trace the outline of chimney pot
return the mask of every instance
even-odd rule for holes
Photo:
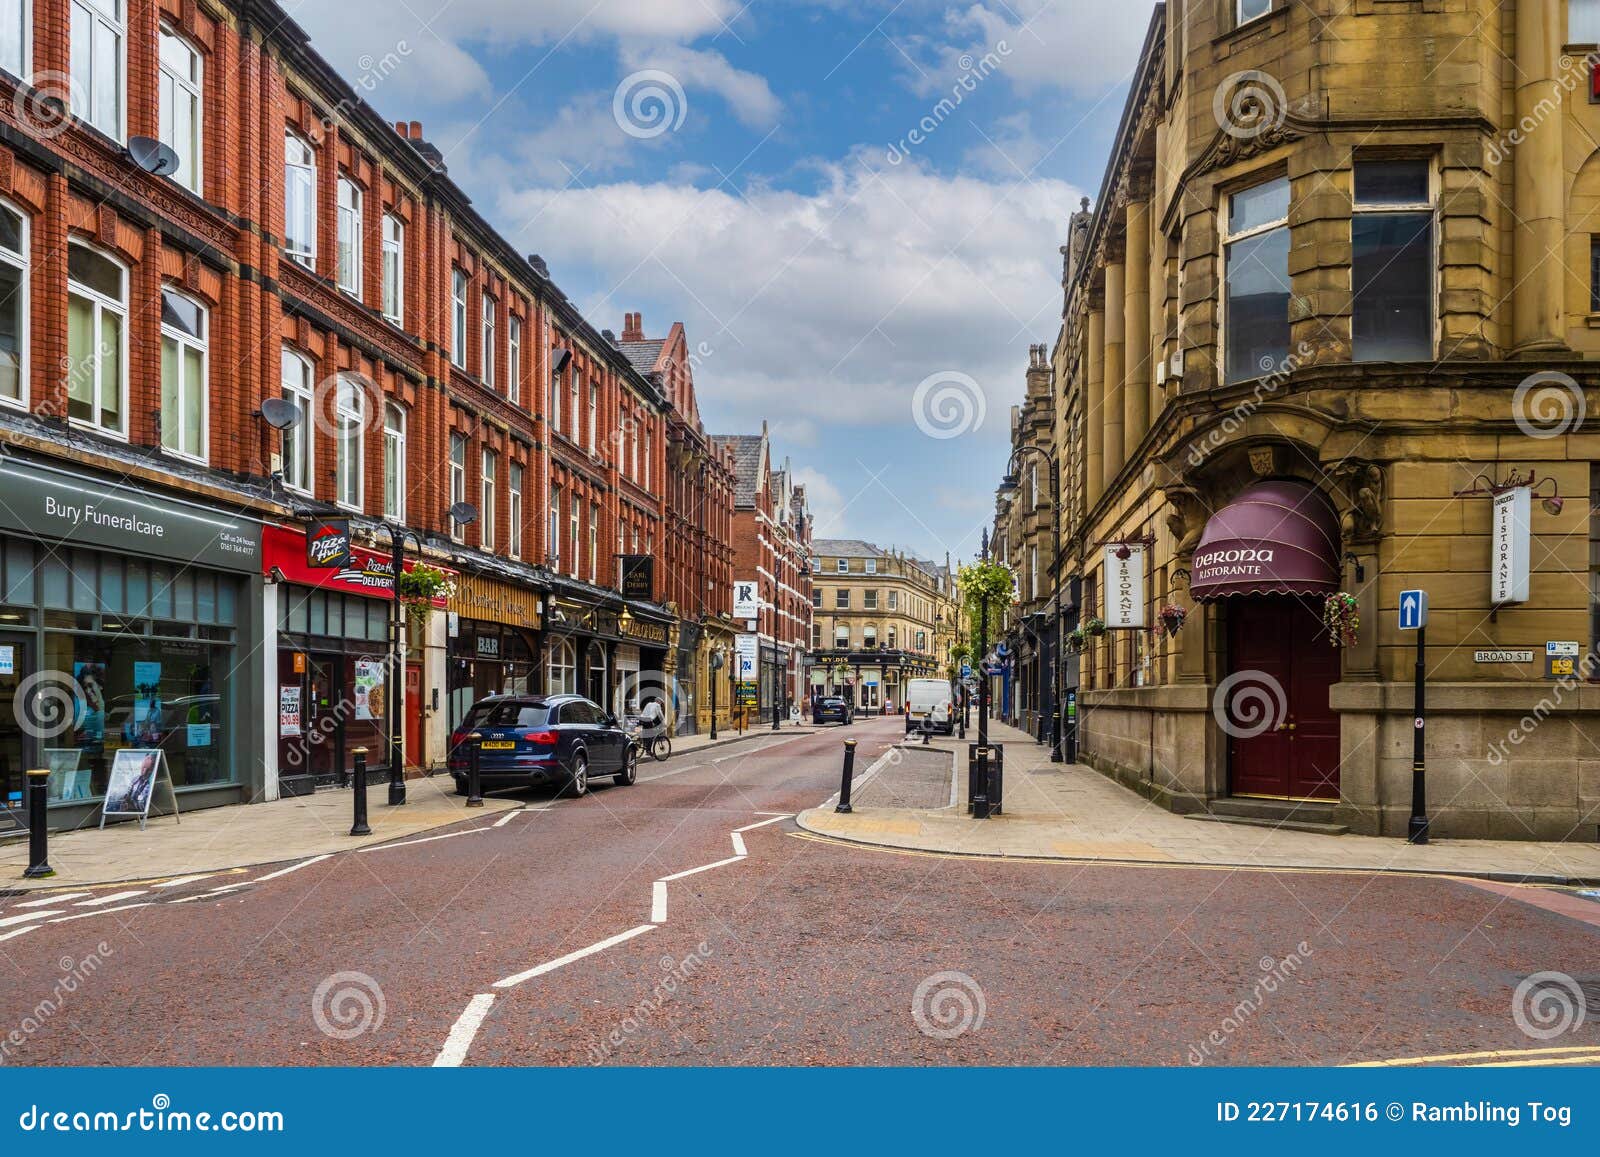
[[[413,120],[409,122],[409,135],[410,139],[419,141],[423,139],[422,125],[420,121]]]

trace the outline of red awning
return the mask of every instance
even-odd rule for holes
[[[1339,590],[1340,537],[1336,515],[1326,500],[1309,484],[1287,480],[1262,482],[1249,487],[1209,519],[1191,563],[1191,594],[1198,602],[1245,594],[1326,594]]]

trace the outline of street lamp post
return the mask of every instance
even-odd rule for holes
[[[710,674],[711,715],[709,739],[713,742],[718,740],[717,721],[717,696],[718,674],[724,663],[723,647],[719,644],[711,652],[709,658]]]
[[[1052,696],[1052,739],[1051,762],[1063,761],[1061,703],[1065,688],[1065,608],[1062,587],[1062,515],[1060,470],[1055,455],[1041,447],[1033,445],[1021,445],[1013,452],[1000,488],[1002,493],[1013,494],[1019,487],[1018,477],[1020,461],[1025,454],[1035,453],[1048,463],[1053,507],[1053,558],[1056,635],[1054,673],[1054,688]]]

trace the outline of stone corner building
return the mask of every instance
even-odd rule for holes
[[[1398,629],[1397,597],[1411,587],[1429,592],[1427,759],[1429,809],[1435,836],[1593,840],[1600,811],[1600,687],[1546,679],[1546,642],[1594,648],[1595,475],[1600,435],[1582,421],[1600,376],[1600,104],[1591,96],[1600,4],[1579,0],[1347,3],[1343,0],[1176,0],[1156,7],[1096,205],[1072,218],[1065,258],[1063,326],[1052,356],[1068,536],[1063,577],[1082,580],[1084,620],[1107,615],[1107,570],[1120,547],[1143,552],[1142,626],[1089,637],[1078,674],[1081,758],[1177,811],[1327,820],[1366,834],[1404,835],[1411,804],[1414,634]],[[1497,589],[1491,519],[1501,492],[1530,501],[1524,528],[1530,574],[1524,591]],[[1360,602],[1355,643],[1334,647],[1322,615],[1327,595],[1343,590]],[[1168,603],[1188,611],[1176,633],[1149,630]]]

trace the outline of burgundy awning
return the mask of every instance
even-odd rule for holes
[[[1191,563],[1191,596],[1201,602],[1235,595],[1258,594],[1327,594],[1339,589],[1340,536],[1336,516],[1328,502],[1312,487],[1301,481],[1265,481],[1249,487],[1209,519]]]

